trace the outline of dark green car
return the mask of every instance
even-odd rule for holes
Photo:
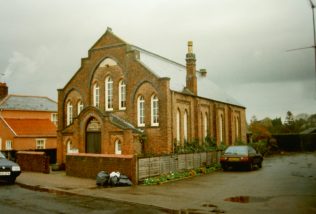
[[[15,183],[16,177],[20,175],[21,171],[21,170],[20,166],[16,163],[7,159],[6,158],[0,151],[0,179],[1,181],[5,181],[11,184]]]

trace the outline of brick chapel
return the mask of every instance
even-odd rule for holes
[[[215,85],[207,76],[206,69],[196,70],[196,58],[193,52],[193,43],[188,41],[188,51],[185,56],[186,66],[125,42],[114,34],[109,27],[103,36],[88,50],[88,57],[81,60],[81,67],[63,88],[58,90],[58,131],[57,135],[58,153],[57,159],[59,163],[65,163],[65,153],[88,153],[121,155],[136,154],[169,154],[174,152],[176,146],[183,145],[198,140],[202,144],[207,136],[215,140],[217,144],[223,143],[228,145],[233,144],[237,141],[246,141],[246,124],[245,107],[240,104]]]

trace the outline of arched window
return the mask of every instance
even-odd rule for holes
[[[83,109],[83,103],[80,99],[77,104],[77,115],[79,115]]]
[[[97,107],[97,108],[99,107],[100,95],[99,85],[96,83],[93,85],[93,106]]]
[[[71,153],[72,145],[72,144],[71,140],[68,140],[67,143],[67,153]]]
[[[223,143],[224,137],[224,119],[222,113],[220,116],[219,126],[220,138],[220,142]]]
[[[66,124],[67,126],[71,124],[73,121],[73,106],[71,102],[69,100],[67,103],[67,108],[66,106],[67,110],[67,119]]]
[[[235,123],[236,131],[236,138],[238,141],[239,135],[239,117],[237,116],[235,120],[236,125]]]
[[[159,101],[157,96],[155,95],[154,94],[151,98],[151,125],[154,126],[159,126]]]
[[[187,143],[188,139],[188,114],[186,110],[184,113],[183,122],[184,130],[183,128],[184,132],[184,141],[186,141]]]
[[[180,141],[180,112],[181,111],[177,110],[176,121],[176,129],[177,127],[176,134],[176,138],[178,144]]]
[[[138,111],[137,109],[138,126],[140,127],[144,127],[145,125],[145,101],[143,96],[139,96],[137,102]]]
[[[112,111],[113,109],[113,81],[111,77],[107,77],[105,81],[105,110],[108,111]]]
[[[117,62],[110,58],[107,58],[103,60],[99,65],[99,67],[108,67],[117,65]]]
[[[206,136],[207,138],[208,132],[208,115],[206,112],[203,119],[203,129],[204,127],[203,133],[203,137],[205,141]]]
[[[122,154],[121,141],[120,140],[116,140],[115,143],[115,154],[119,154],[118,155]]]
[[[126,108],[126,85],[124,80],[121,80],[119,83],[119,109],[121,110],[125,110]]]

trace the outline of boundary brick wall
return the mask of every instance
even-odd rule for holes
[[[118,155],[96,154],[84,154],[78,153],[80,154],[67,154],[66,159],[66,175],[70,176],[88,178],[96,179],[97,174],[101,171],[105,171],[109,173],[114,172],[112,171],[119,172],[127,176],[134,183],[132,184],[137,184],[136,161],[135,157],[132,155]]]
[[[50,159],[49,156],[46,156],[45,152],[36,152],[22,151],[18,151],[16,154],[16,161],[20,166],[22,171],[40,172],[45,173],[50,173],[49,160]]]

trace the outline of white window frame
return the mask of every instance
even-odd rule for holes
[[[83,109],[84,105],[83,107],[83,103],[80,99],[77,104],[77,115],[79,115]]]
[[[186,141],[187,143],[188,139],[188,114],[186,110],[184,113],[183,126],[185,127],[183,128],[184,132],[184,141]]]
[[[204,127],[204,141],[205,139],[206,138],[208,133],[207,134],[208,130],[208,115],[206,112],[204,115],[204,120],[203,121],[204,125],[203,123]]]
[[[115,143],[115,154],[117,155],[121,155],[122,153],[122,144],[120,140],[116,140]]]
[[[67,108],[66,106],[67,110],[67,119],[66,124],[67,126],[71,124],[73,121],[73,106],[70,100],[69,102],[68,100],[67,104]]]
[[[46,139],[42,138],[38,138],[37,140],[36,138],[36,143],[35,148],[38,149],[45,149],[46,147]]]
[[[70,140],[68,140],[66,144],[67,144],[67,153],[71,154],[69,153],[74,154],[79,153],[79,150],[75,148],[72,147],[72,141]]]
[[[51,120],[57,127],[58,118],[58,114],[56,113],[52,113],[51,116]]]
[[[105,81],[105,110],[108,111],[112,111],[113,109],[113,79],[109,76],[108,76]]]
[[[100,89],[98,83],[95,83],[93,86],[93,106],[99,108],[100,102]]]
[[[124,80],[121,80],[119,83],[119,110],[126,110],[126,84]]]
[[[219,127],[220,143],[223,143],[224,135],[224,129],[223,131],[224,123],[224,119],[222,113],[220,116]]]
[[[139,96],[137,100],[137,115],[138,127],[145,127],[145,100],[143,96]]]
[[[13,149],[12,144],[12,140],[6,140],[6,150],[12,150]]]
[[[178,110],[177,109],[176,122],[176,128],[177,126],[176,134],[176,138],[178,144],[180,141],[180,117],[181,119],[180,115],[180,111]]]
[[[154,126],[159,126],[159,100],[157,96],[155,95],[154,94],[151,98],[151,125]]]
[[[238,141],[239,135],[239,118],[237,115],[236,120],[236,138]]]

